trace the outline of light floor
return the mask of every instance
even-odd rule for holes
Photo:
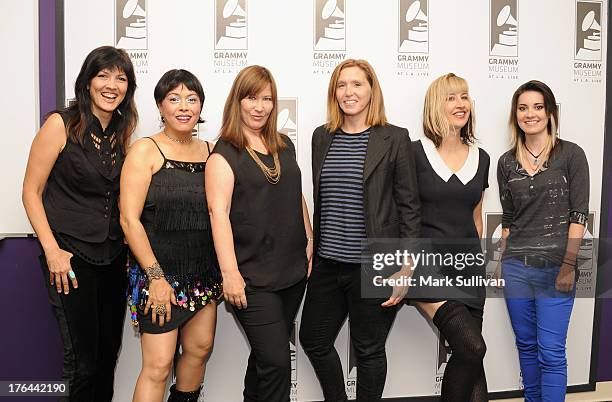
[[[566,402],[608,402],[612,401],[612,382],[601,382],[596,385],[596,391],[592,392],[574,393],[568,394],[566,398]],[[515,399],[508,399],[496,400],[499,402],[521,402],[524,400],[521,398],[517,398]]]

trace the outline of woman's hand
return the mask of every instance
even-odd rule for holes
[[[575,274],[576,274],[574,266],[564,263],[563,263],[561,267],[557,276],[555,286],[557,290],[561,292],[568,293],[572,291],[575,283]]]
[[[244,280],[238,270],[224,274],[223,275],[223,285],[224,299],[238,309],[247,309],[247,301],[245,293],[245,284]]]
[[[154,323],[158,322],[160,327],[162,326],[171,319],[171,304],[177,305],[176,297],[174,293],[174,290],[166,280],[164,277],[150,280],[149,287],[149,297],[144,310],[144,315],[148,314],[150,308],[152,315],[152,322]]]
[[[45,256],[50,274],[50,282],[51,286],[55,285],[58,293],[62,293],[62,287],[65,294],[69,294],[69,279],[71,282],[74,289],[78,288],[78,284],[76,276],[71,266],[70,261],[73,255],[73,254],[60,248],[54,250],[45,252]]]

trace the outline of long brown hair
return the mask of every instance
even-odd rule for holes
[[[557,142],[557,133],[559,117],[558,106],[553,92],[545,83],[535,80],[531,80],[519,86],[513,95],[509,120],[509,125],[511,130],[513,151],[517,160],[524,166],[523,156],[526,150],[525,143],[525,134],[518,124],[517,114],[518,102],[519,96],[525,92],[532,91],[542,94],[544,101],[545,110],[548,117],[547,131],[548,133],[548,140],[542,155],[542,160],[546,160],[553,150]]]
[[[240,150],[244,149],[248,143],[243,131],[243,127],[241,115],[241,101],[250,96],[256,95],[263,90],[266,85],[270,85],[272,96],[273,107],[261,132],[261,138],[268,151],[272,154],[276,153],[287,147],[277,130],[277,88],[273,77],[271,73],[267,68],[257,65],[253,65],[245,68],[239,72],[234,81],[225,103],[221,128],[219,138],[230,143]]]
[[[370,126],[383,126],[387,124],[385,112],[383,94],[379,82],[372,66],[366,60],[356,59],[348,59],[337,65],[331,77],[328,88],[327,105],[327,116],[326,129],[331,132],[334,132],[342,126],[344,121],[344,114],[338,103],[336,96],[336,89],[340,74],[343,69],[351,67],[359,67],[365,74],[371,89],[371,96],[366,119],[366,124]]]
[[[116,135],[124,153],[129,145],[130,137],[138,124],[138,115],[134,99],[134,95],[137,85],[133,65],[126,51],[109,46],[102,46],[93,50],[87,55],[75,82],[75,94],[76,102],[64,109],[55,112],[64,113],[67,117],[66,127],[69,139],[84,146],[83,139],[88,129],[95,121],[91,106],[92,102],[89,91],[90,82],[99,72],[105,69],[122,71],[126,75],[128,82],[128,87],[124,98],[115,111],[120,116],[116,128]]]

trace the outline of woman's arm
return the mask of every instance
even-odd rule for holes
[[[245,283],[239,271],[234,248],[233,235],[231,224],[229,217],[234,186],[234,175],[230,166],[224,157],[215,152],[208,160],[205,171],[206,195],[211,223],[214,245],[223,279],[224,299],[239,309],[247,308],[247,302],[245,294]]]
[[[157,316],[156,307],[152,309],[152,320],[155,324],[158,318],[160,327],[171,318],[171,308],[170,303],[177,304],[173,289],[163,276],[163,267],[160,267],[155,256],[144,228],[140,220],[152,176],[159,164],[159,153],[153,143],[147,139],[140,139],[130,149],[124,163],[121,174],[120,218],[120,222],[127,241],[132,253],[149,277],[149,297],[143,313],[147,314],[151,306],[165,305],[166,314]]]
[[[43,206],[42,197],[48,178],[55,163],[66,143],[67,136],[63,121],[59,114],[54,113],[45,122],[33,140],[29,156],[24,179],[22,193],[22,200],[26,213],[43,249],[50,273],[50,285],[55,285],[58,293],[63,290],[65,294],[69,294],[68,274],[71,270],[70,260],[73,255],[69,252],[61,249],[53,235]],[[75,276],[71,281],[74,288],[79,287]]]
[[[302,204],[303,216],[305,231],[307,238],[307,244],[306,251],[308,262],[307,278],[311,275],[312,268],[313,246],[314,239],[313,231],[307,205],[304,197],[302,194]]]
[[[478,236],[482,240],[483,230],[482,207],[484,195],[484,191],[481,197],[481,199],[476,206],[473,211],[473,218],[478,235]]]
[[[584,233],[584,229],[588,219],[589,197],[590,191],[589,168],[586,156],[581,147],[577,146],[568,161],[569,206],[570,211],[569,218],[568,239],[563,262],[556,280],[556,289],[562,292],[568,292],[572,290],[575,283],[575,279],[577,264],[577,257],[579,249]]]
[[[418,189],[418,184],[416,176],[416,166],[411,141],[407,129],[401,129],[398,155],[397,160],[395,165],[394,180],[392,189],[394,198],[398,207],[400,220],[400,238],[418,238],[420,235],[420,201]]]

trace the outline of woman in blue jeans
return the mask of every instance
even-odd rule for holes
[[[577,255],[588,216],[589,188],[589,168],[584,152],[577,144],[557,138],[558,109],[554,95],[547,85],[538,81],[529,81],[518,88],[513,95],[510,118],[510,125],[513,136],[513,148],[500,156],[497,174],[503,213],[502,223],[505,248],[499,273],[505,281],[504,293],[520,359],[526,401],[564,401],[567,382],[566,340],[569,322],[574,300],[577,275]]]

